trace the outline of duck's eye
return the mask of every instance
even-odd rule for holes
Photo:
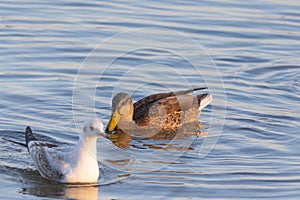
[[[91,131],[94,131],[96,129],[92,126],[89,127]]]

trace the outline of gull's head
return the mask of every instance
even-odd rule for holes
[[[106,136],[104,132],[103,127],[104,127],[102,121],[100,119],[94,118],[96,119],[87,120],[84,125],[83,131],[85,136],[88,137],[94,137],[101,136],[105,137]]]

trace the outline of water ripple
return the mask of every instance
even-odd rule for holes
[[[207,1],[156,1],[151,3],[143,1],[134,2],[116,1],[104,2],[89,0],[84,2],[63,0],[55,2],[43,1],[11,1],[5,0],[0,2],[0,50],[1,58],[0,85],[0,120],[0,147],[2,154],[0,160],[1,192],[2,198],[30,198],[34,196],[50,198],[80,198],[90,193],[90,199],[127,199],[140,198],[165,199],[208,198],[221,199],[244,198],[261,198],[294,199],[300,197],[299,188],[300,179],[299,170],[300,157],[299,148],[299,95],[300,89],[299,74],[300,7],[298,1],[227,1],[223,0]],[[7,142],[1,138],[5,136],[23,143],[24,129],[29,124],[35,130],[39,138],[66,145],[72,145],[78,137],[73,119],[72,96],[76,75],[81,64],[94,47],[115,34],[141,27],[152,27],[165,28],[181,32],[201,45],[217,65],[222,77],[226,95],[227,115],[222,132],[217,138],[215,134],[208,131],[212,109],[220,110],[223,106],[219,105],[208,106],[203,112],[200,118],[209,133],[205,137],[194,138],[191,144],[175,162],[165,162],[165,168],[155,171],[141,173],[115,184],[101,186],[101,191],[96,187],[76,188],[49,183],[41,178],[32,165],[25,149]],[[131,40],[128,38],[114,44],[109,48],[100,50],[96,57],[90,56],[91,60],[99,61],[90,66],[92,70],[83,77],[89,83],[84,87],[95,85],[95,97],[83,96],[88,100],[95,99],[93,107],[106,124],[110,115],[111,95],[121,77],[127,73],[128,77],[119,83],[118,90],[129,91],[136,89],[133,93],[133,99],[137,100],[150,94],[168,89],[163,83],[168,83],[168,87],[174,89],[187,88],[170,69],[178,72],[189,81],[192,86],[205,85],[204,78],[211,79],[216,99],[224,94],[223,87],[215,81],[216,74],[200,71],[206,77],[201,77],[192,70],[190,63],[168,50],[145,48],[131,51],[120,57],[114,57],[124,50],[142,39]],[[173,47],[183,50],[190,50],[191,46],[160,31],[145,33],[144,38],[151,39],[160,36],[165,39],[161,44],[166,46],[171,43]],[[153,151],[157,156],[156,161],[162,161],[162,150],[152,148],[148,145],[161,145],[156,141],[133,141],[129,145],[129,151],[137,152]],[[204,158],[199,157],[200,147],[210,138],[218,139],[210,154]],[[105,68],[101,62],[106,59],[114,60],[110,69],[101,78],[99,83],[97,73]],[[138,66],[147,65],[142,74],[137,73]],[[218,120],[224,116],[211,116]],[[137,143],[144,148],[134,148]],[[200,58],[193,51],[194,58]]]

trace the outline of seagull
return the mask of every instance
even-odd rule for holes
[[[99,170],[97,158],[97,151],[96,144],[98,136],[106,137],[103,128],[103,124],[100,119],[93,119],[85,122],[81,136],[78,142],[73,148],[68,150],[60,148],[55,144],[50,143],[38,140],[34,135],[30,127],[27,127],[25,133],[26,145],[31,158],[36,168],[43,177],[49,180],[65,183],[93,183],[97,182],[99,175]]]

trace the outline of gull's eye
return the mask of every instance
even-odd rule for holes
[[[89,127],[91,131],[94,131],[96,129],[92,126]]]

